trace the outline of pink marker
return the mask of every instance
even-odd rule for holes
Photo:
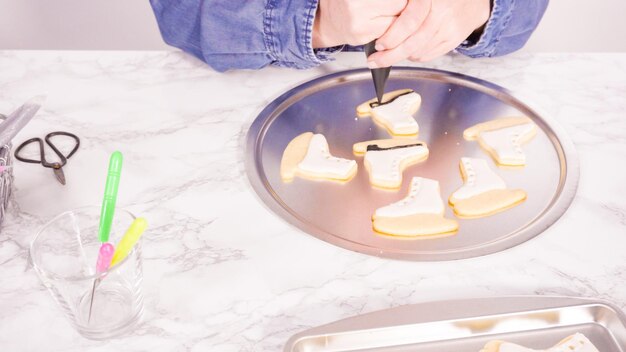
[[[101,273],[106,271],[109,267],[114,254],[115,250],[113,245],[105,242],[100,247],[96,264],[96,273]],[[101,279],[95,279],[93,285],[90,302],[88,321],[90,321],[92,310],[94,298],[95,290],[97,283]]]

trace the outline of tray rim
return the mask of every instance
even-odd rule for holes
[[[360,330],[364,331],[389,328],[394,326],[384,325],[376,327],[349,329],[337,329],[337,327],[370,321],[376,321],[380,315],[390,315],[398,311],[410,309],[415,311],[425,306],[432,310],[436,306],[444,307],[453,304],[476,305],[480,303],[509,300],[522,300],[529,302],[537,303],[537,307],[524,310],[504,310],[497,312],[486,312],[485,317],[518,313],[571,307],[596,306],[602,306],[614,312],[621,323],[626,327],[626,315],[623,310],[607,300],[585,297],[560,296],[516,295],[509,295],[505,296],[469,298],[465,299],[433,300],[379,310],[349,317],[308,329],[292,335],[287,341],[283,349],[284,352],[292,352],[297,343],[303,339],[316,337],[333,333],[338,334]],[[406,323],[396,326],[402,326],[412,324],[425,324],[473,319],[470,317],[460,315],[456,318],[448,316],[435,320]]]
[[[566,212],[575,198],[580,174],[578,156],[573,142],[560,124],[530,99],[519,93],[482,79],[455,72],[437,69],[403,66],[392,69],[390,76],[396,76],[405,71],[416,71],[430,76],[443,75],[453,80],[467,82],[473,89],[494,91],[496,97],[507,96],[518,102],[526,110],[539,117],[555,136],[563,152],[555,149],[564,162],[561,167],[563,181],[555,193],[559,194],[531,223],[507,236],[460,249],[415,252],[411,250],[394,249],[390,251],[333,235],[310,225],[286,209],[270,189],[269,183],[265,177],[263,165],[257,157],[257,152],[263,143],[266,129],[278,115],[305,91],[316,86],[326,85],[338,79],[355,76],[352,80],[358,80],[360,76],[369,77],[369,69],[364,68],[345,70],[318,77],[295,86],[271,101],[257,116],[250,126],[246,137],[245,160],[245,168],[248,180],[262,204],[283,220],[300,231],[326,242],[342,248],[364,254],[391,259],[418,261],[442,261],[467,259],[497,253],[519,245],[544,233],[546,229],[555,224]]]

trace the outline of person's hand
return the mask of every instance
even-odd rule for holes
[[[376,48],[379,52],[370,55],[368,59],[369,68],[387,67],[405,59],[416,61],[428,61],[443,55],[452,50],[465,40],[476,30],[483,26],[488,20],[490,16],[490,0],[409,0],[405,9],[384,35],[377,40]]]
[[[320,0],[313,27],[313,48],[331,47],[344,44],[355,45],[362,45],[382,36],[407,5],[407,0]]]

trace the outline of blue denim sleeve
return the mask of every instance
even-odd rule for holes
[[[548,0],[494,0],[491,16],[486,25],[482,34],[476,43],[463,42],[456,50],[465,55],[472,57],[490,57],[504,55],[522,48],[539,23],[545,11],[548,4]]]
[[[150,0],[163,38],[166,43],[190,53],[204,61],[217,71],[225,71],[231,69],[258,69],[269,65],[273,65],[303,69],[313,67],[331,59],[330,55],[337,49],[312,50],[312,29],[319,0]]]

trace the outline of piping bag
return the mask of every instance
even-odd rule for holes
[[[384,93],[384,89],[391,69],[391,67],[386,67],[384,68],[378,68],[370,70],[372,75],[378,103],[382,103],[382,98]],[[367,58],[372,54],[376,52],[375,46],[376,40],[374,40],[369,43],[364,45],[364,51]]]

